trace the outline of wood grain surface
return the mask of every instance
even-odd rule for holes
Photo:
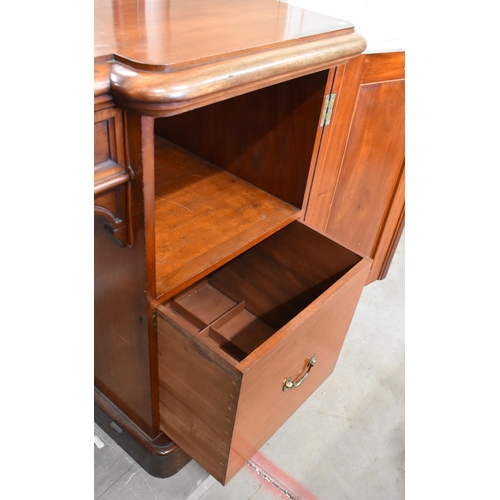
[[[159,0],[123,0],[119,2],[108,0],[94,0],[94,26],[95,30],[94,55],[98,58],[114,55],[131,66],[147,69],[174,70],[202,64],[215,59],[228,58],[247,53],[319,39],[332,32],[337,35],[352,32],[354,26],[350,22],[326,16],[272,0],[233,1],[221,0],[202,1],[196,0],[170,0],[166,2]]]
[[[172,117],[156,120],[155,131],[161,136],[299,209],[303,208],[305,192],[328,77],[328,72],[324,71],[275,85]]]
[[[160,411],[161,429],[175,441],[186,453],[192,457],[220,482],[224,481],[231,441],[232,432],[241,376],[236,369],[193,338],[160,316],[158,326],[159,349],[158,354],[160,385]]]
[[[335,366],[370,268],[371,259],[365,258],[349,271],[315,301],[267,342],[264,349],[257,350],[238,365],[243,374],[232,440],[231,452],[225,481],[230,480],[235,474],[265,443],[281,426],[307,399],[332,372]],[[310,358],[315,354],[317,361],[304,383],[295,389],[283,392],[283,385],[288,377],[298,378],[303,373]]]
[[[164,300],[219,266],[297,217],[297,209],[203,160],[157,137],[155,145],[156,183],[155,216],[157,296],[159,300]]]
[[[249,311],[277,330],[283,326],[311,303],[316,298],[325,291],[350,268],[360,261],[361,257],[303,224],[295,221],[213,273],[210,277],[210,283],[223,293],[237,302],[244,300]]]
[[[95,59],[96,67],[94,88],[95,96],[110,91],[122,107],[153,116],[171,116],[261,88],[329,68],[361,53],[366,47],[366,42],[362,36],[355,32],[351,23],[315,13],[272,0],[237,1],[217,0],[209,4],[195,0],[173,0],[165,3],[158,0],[148,2],[127,0],[118,3],[111,0],[97,0],[95,8]]]
[[[362,55],[353,59],[343,68],[339,70],[334,86],[337,97],[331,125],[325,130],[316,167],[305,218],[306,222],[318,230],[330,235],[345,246],[375,260],[368,282],[384,278],[404,224],[405,90],[404,68],[405,64],[405,52]]]
[[[382,223],[391,200],[401,169],[405,153],[404,144],[404,80],[396,80],[391,82],[363,84],[360,88],[353,120],[340,174],[326,229],[327,233],[341,240],[346,246],[365,255],[371,255]]]

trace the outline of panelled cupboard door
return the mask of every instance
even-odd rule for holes
[[[405,105],[404,52],[362,55],[352,60],[338,73],[335,81],[336,101],[330,125],[325,129],[319,154],[305,219],[311,226],[331,236],[348,248],[363,255],[371,257],[374,261],[368,282],[385,277],[396,246],[404,225],[404,167],[405,145]]]
[[[226,484],[333,371],[370,268],[371,259],[361,257],[299,222],[293,222],[213,273],[205,279],[158,308],[158,341],[160,396],[160,428],[220,482]]]

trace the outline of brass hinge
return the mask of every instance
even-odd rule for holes
[[[320,127],[330,124],[331,119],[336,96],[336,94],[332,93],[334,94],[329,94],[325,96],[322,113],[320,124]]]

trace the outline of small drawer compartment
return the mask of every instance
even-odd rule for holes
[[[119,108],[114,107],[94,112],[94,167],[102,168],[111,164],[120,165],[124,165],[124,157],[123,132],[121,112]]]
[[[219,481],[225,485],[236,473],[327,377],[333,370],[369,271],[371,259],[361,257],[296,220],[197,283],[158,307],[158,328],[160,428]]]
[[[125,166],[125,149],[122,119],[122,111],[119,108],[113,107],[100,110],[94,112],[94,197],[117,186],[124,184],[130,180],[130,175]]]
[[[209,346],[234,365],[246,358],[252,352],[274,334],[277,331],[246,309],[246,301],[236,302],[216,289],[205,279],[191,287],[188,291],[173,298],[170,304],[173,314],[178,313],[195,327],[200,329],[196,337]]]

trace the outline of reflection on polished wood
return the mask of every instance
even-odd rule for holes
[[[104,57],[114,54],[131,66],[144,69],[163,69],[175,70],[261,50],[294,44],[331,36],[332,31],[338,35],[353,32],[353,25],[345,21],[302,10],[277,1],[263,0],[241,1],[213,0],[209,2],[197,0],[144,1],[128,0],[123,1],[95,0],[95,57]]]
[[[363,37],[354,32],[353,25],[348,22],[306,11],[271,0],[255,0],[251,2],[216,0],[210,3],[193,0],[151,1],[146,5],[129,0],[117,3],[107,0],[96,0],[95,21],[95,62],[109,65],[109,86],[105,85],[106,68],[100,67],[95,76],[95,92],[99,95],[110,90],[123,108],[138,110],[151,116],[169,116],[317,71],[327,69],[360,53],[367,47]]]

